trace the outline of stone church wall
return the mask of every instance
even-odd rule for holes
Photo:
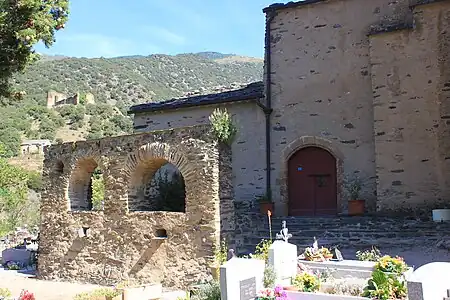
[[[197,126],[170,130],[95,140],[53,145],[46,149],[43,173],[44,181],[41,205],[40,252],[38,264],[39,277],[44,279],[80,281],[101,284],[113,284],[129,279],[141,282],[161,282],[168,287],[183,288],[205,278],[210,271],[208,267],[213,255],[213,246],[218,243],[220,236],[228,238],[234,233],[234,222],[231,156],[230,150],[217,144],[210,132],[210,126]],[[149,179],[163,161],[173,163],[183,175],[186,187],[185,212],[130,211],[130,195],[136,195],[136,191],[145,186],[144,182]],[[102,170],[105,183],[104,209],[100,211],[89,211],[89,183],[91,175],[97,166]],[[167,234],[167,239],[157,239]]]
[[[449,188],[450,170],[449,166],[450,160],[449,122],[450,116],[450,33],[447,29],[450,25],[450,1],[444,1],[439,3],[417,6],[414,10],[414,28],[374,35],[370,36],[372,75],[375,139],[378,185],[378,206],[381,211],[401,211],[408,212],[412,209],[418,210],[422,209],[429,214],[430,210],[448,202],[450,198]]]
[[[383,0],[362,1],[358,0],[329,0],[277,10],[271,25],[270,35],[272,107],[272,160],[273,164],[272,185],[275,199],[280,198],[275,210],[287,212],[287,160],[292,153],[304,146],[316,146],[330,150],[342,164],[338,166],[338,202],[341,211],[345,213],[348,197],[344,185],[345,179],[357,175],[365,182],[361,195],[370,211],[374,212],[377,207],[377,193],[381,193],[378,210],[387,212],[390,208],[400,211],[430,200],[428,208],[432,207],[435,199],[448,199],[448,192],[442,197],[439,192],[448,188],[448,137],[444,142],[443,135],[448,133],[448,92],[447,59],[444,45],[449,43],[448,33],[445,29],[449,20],[447,11],[448,1],[416,7],[414,15],[417,27],[410,33],[388,33],[370,38],[369,34],[374,28],[387,32],[390,28],[412,24],[413,15],[408,0],[391,1]],[[380,61],[385,58],[391,65],[371,66],[372,60]],[[402,155],[409,171],[395,163]],[[398,75],[385,79],[386,74],[394,74],[394,69]],[[396,89],[400,95],[393,95],[392,89]],[[398,139],[381,144],[382,140]],[[379,185],[377,190],[377,178],[380,174]],[[408,107],[401,108],[408,100]],[[374,138],[374,126],[378,135]],[[376,159],[381,159],[377,167]],[[380,50],[387,45],[387,50]]]

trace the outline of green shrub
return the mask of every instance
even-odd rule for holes
[[[363,297],[369,297],[372,299],[386,300],[395,299],[403,299],[407,296],[406,281],[400,279],[399,275],[391,273],[386,273],[380,270],[376,270],[372,272],[372,276],[369,280],[367,285],[363,293]]]
[[[200,288],[191,299],[194,300],[221,300],[221,297],[220,286],[219,282],[213,281],[208,283],[201,286]]]
[[[103,296],[104,297],[113,298],[117,296],[121,295],[122,291],[112,288],[99,288],[90,292],[86,292],[80,293],[75,296],[74,300],[96,300]]]
[[[184,180],[181,173],[177,172],[172,174],[171,178],[169,178],[169,172],[165,171],[163,174],[156,177],[156,187],[158,192],[156,196],[156,205],[153,210],[160,211],[185,212],[185,185]]]
[[[357,259],[361,261],[370,261],[377,262],[382,256],[381,252],[375,247],[371,247],[373,248],[371,250],[361,251],[357,251],[356,254]]]
[[[228,113],[226,109],[222,110],[220,108],[216,108],[212,113],[209,118],[212,125],[212,129],[213,133],[219,141],[227,145],[231,145],[237,133],[237,128],[234,123],[231,117]]]
[[[222,239],[218,246],[215,247],[214,255],[215,259],[215,263],[219,266],[222,265],[227,262],[228,252],[228,245],[225,239]]]
[[[0,297],[8,298],[12,296],[10,295],[12,295],[10,290],[6,288],[0,288]]]
[[[315,292],[319,290],[320,288],[320,281],[318,277],[314,274],[312,274],[308,272],[302,272],[292,279],[292,284],[296,287],[301,291],[306,292]]]
[[[276,275],[275,271],[273,267],[269,265],[266,265],[264,272],[263,282],[264,288],[273,288],[275,287]]]
[[[375,266],[375,270],[372,273],[372,275],[368,282],[363,294],[364,297],[369,297],[372,299],[386,300],[395,299],[404,299],[407,294],[407,290],[406,281],[404,277],[404,272],[409,268],[402,258],[398,257],[394,258],[386,255],[379,259]]]
[[[263,239],[256,245],[255,249],[255,253],[251,255],[252,258],[264,260],[267,264],[269,255],[269,249],[272,244],[272,241]]]

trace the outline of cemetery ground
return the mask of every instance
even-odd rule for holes
[[[73,300],[77,294],[93,291],[101,287],[95,285],[76,283],[63,282],[45,281],[36,279],[31,276],[12,270],[0,269],[0,288],[7,288],[11,291],[13,295],[19,295],[23,289],[33,292],[37,300],[43,299],[48,300]],[[409,265],[417,267],[424,265],[431,262],[440,261],[450,261],[450,252],[446,249],[440,249],[433,244],[428,246],[402,247],[403,248],[393,247],[380,249],[383,254],[388,254],[392,256],[398,255],[404,258]],[[355,259],[356,248],[341,248],[344,259]],[[165,299],[177,299],[177,296],[170,297]],[[241,300],[239,298],[235,300]]]
[[[13,295],[19,295],[23,289],[33,292],[37,300],[41,299],[50,300],[72,300],[79,293],[93,290],[99,286],[84,284],[46,281],[38,280],[32,277],[16,272],[18,271],[0,269],[0,288],[8,288]]]
[[[25,274],[12,270],[0,269],[0,289],[5,288],[9,289],[12,295],[18,295],[25,289],[34,294],[36,300],[72,300],[76,299],[76,296],[82,293],[91,292],[99,289],[103,287],[96,285],[82,283],[62,282],[38,280],[32,275]],[[179,295],[184,295],[182,292],[178,291],[171,292],[167,291],[163,294],[162,300],[176,300]]]

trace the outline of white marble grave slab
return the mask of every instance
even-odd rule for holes
[[[273,242],[269,249],[269,263],[273,268],[275,272],[276,276],[276,284],[286,285],[290,285],[292,277],[295,277],[297,273],[297,246],[284,241],[278,241]]]
[[[223,265],[220,268],[220,278],[221,300],[247,300],[254,299],[256,293],[263,288],[263,282],[265,263],[263,260],[253,259],[248,259],[233,257]]]
[[[365,279],[371,277],[371,275],[376,263],[375,262],[365,261],[352,260],[334,261],[316,262],[303,260],[298,261],[303,264],[310,269],[314,271],[319,271],[321,272],[328,271],[332,272],[333,277],[337,279],[348,278],[363,278]]]
[[[446,262],[433,262],[418,268],[407,277],[408,295],[408,300],[443,300],[447,295],[447,290],[450,289],[450,263]]]

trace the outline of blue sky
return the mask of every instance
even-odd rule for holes
[[[49,50],[39,44],[36,49],[39,53],[83,57],[110,57],[130,55],[147,55],[156,53],[173,54],[191,52],[212,51],[258,57],[263,57],[264,45],[264,15],[261,9],[277,1],[270,0],[115,0],[71,0],[70,20],[65,29],[57,33],[56,42]]]

